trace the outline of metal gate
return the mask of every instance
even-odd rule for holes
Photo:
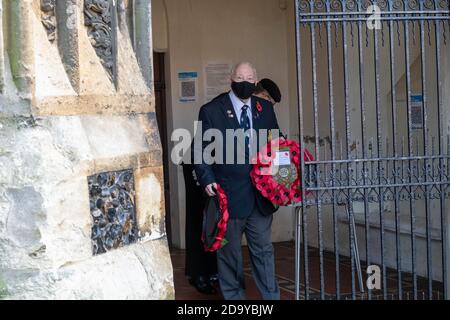
[[[296,299],[448,299],[448,269],[449,231],[450,202],[450,0],[296,0],[296,29],[299,106],[299,127],[301,146],[314,153],[314,161],[301,163],[303,202],[296,210]]]

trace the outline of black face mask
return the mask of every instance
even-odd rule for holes
[[[245,81],[240,82],[236,82],[232,81],[231,87],[236,96],[241,99],[246,100],[251,97],[251,95],[255,92],[256,88],[256,84]]]

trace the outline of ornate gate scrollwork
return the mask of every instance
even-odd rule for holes
[[[447,129],[448,104],[443,79],[448,76],[450,19],[450,0],[296,0],[296,27],[299,106],[299,140],[313,153],[315,161],[301,162],[303,201],[296,214],[296,298],[315,299],[448,299],[450,290],[448,253],[450,249],[448,240],[450,193],[450,135]],[[365,284],[363,272],[374,266],[379,268],[380,286],[373,288]]]

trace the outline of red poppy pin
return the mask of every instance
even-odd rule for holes
[[[258,103],[257,101],[256,108],[258,111],[259,112],[263,111],[262,110],[262,106],[259,101]]]

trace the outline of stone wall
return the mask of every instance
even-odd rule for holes
[[[134,9],[128,1],[118,0],[115,8],[109,0],[0,0],[0,298],[11,299],[169,299],[174,297],[172,269],[165,231],[161,148],[154,111],[152,81],[150,1],[135,1]],[[125,181],[101,181],[105,177],[121,179],[123,170],[130,172]],[[138,33],[128,26],[139,26]],[[95,251],[98,245],[104,249]]]

